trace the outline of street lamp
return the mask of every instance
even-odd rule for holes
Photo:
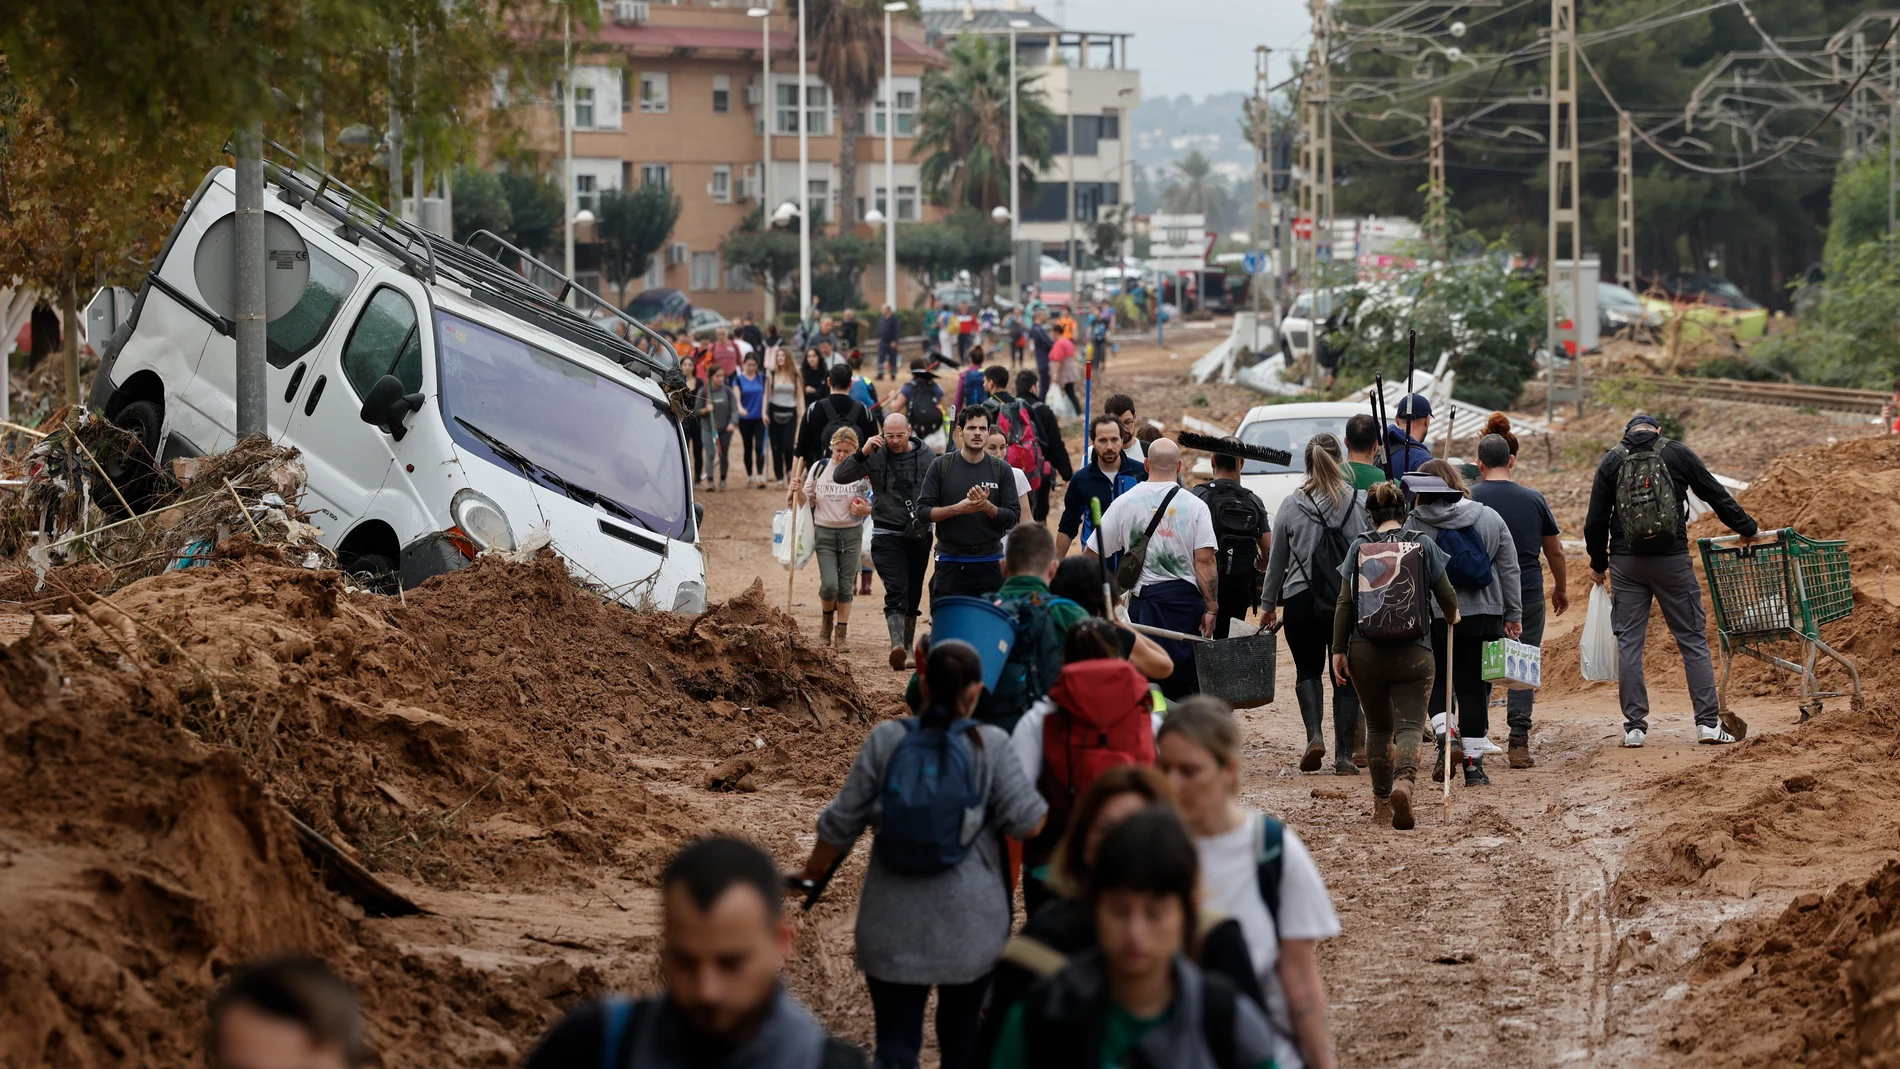
[[[583,208],[577,212],[573,218],[573,223],[578,226],[583,226],[592,225],[596,220],[595,214],[590,210]]]
[[[772,217],[773,224],[785,225],[795,218],[801,217],[802,212],[798,205],[791,201],[786,201],[775,211]]]
[[[563,194],[564,220],[576,220],[578,213],[576,186],[573,170],[573,69],[571,57],[571,16],[563,14],[563,63],[562,102],[564,149]],[[568,221],[563,227],[564,276],[571,281],[575,272],[574,222]]]
[[[806,0],[797,0],[798,23],[797,42],[799,66],[797,101],[799,147],[799,187],[796,195],[801,205],[808,205],[810,189],[809,174],[809,97],[807,85],[808,52],[807,47]],[[800,247],[800,303],[797,314],[801,322],[808,313],[811,303],[811,238],[809,210],[802,210],[798,212]]]
[[[1000,205],[992,209],[991,218],[999,224],[1009,223],[1013,218],[1013,214],[1009,208]]]
[[[1017,32],[1032,26],[1028,19],[1012,19],[1008,21],[1009,32],[1010,170],[1010,196],[1009,211],[1012,265],[1012,284],[1020,301],[1023,290],[1016,263],[1020,259],[1019,210],[1019,173],[1020,169],[1019,144],[1017,54]]]
[[[763,134],[763,152],[758,200],[763,214],[763,206],[770,202],[770,174],[772,163],[771,143],[774,102],[770,78],[770,8],[754,7],[747,10],[746,16],[761,19],[762,39],[762,76],[760,94],[761,127]],[[765,318],[769,323],[776,318],[773,289],[769,286],[762,287],[765,304]]]
[[[863,219],[865,223],[875,226],[886,222],[886,217],[882,211],[874,207],[867,212]]]
[[[884,21],[885,140],[886,202],[889,209],[889,218],[895,218],[897,212],[894,167],[894,130],[895,126],[894,83],[892,64],[892,14],[908,11],[908,2],[888,2],[883,5]],[[885,287],[886,301],[894,310],[897,306],[895,235],[894,227],[887,226],[885,233]],[[874,209],[871,215],[882,215]]]

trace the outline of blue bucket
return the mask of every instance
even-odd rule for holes
[[[930,606],[933,642],[955,639],[969,642],[982,658],[984,687],[994,691],[1016,636],[1014,622],[1010,614],[986,599],[968,596],[948,596],[937,600]]]

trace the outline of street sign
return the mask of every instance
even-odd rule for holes
[[[1262,251],[1254,250],[1246,253],[1243,258],[1243,267],[1249,275],[1258,275],[1267,269],[1267,257]]]
[[[1307,240],[1312,237],[1313,229],[1313,223],[1311,217],[1297,216],[1292,221],[1292,229],[1294,237],[1299,240]]]
[[[273,321],[293,309],[303,298],[309,278],[309,251],[302,237],[288,221],[273,213],[265,214],[265,320]],[[213,312],[228,320],[236,317],[235,270],[236,216],[233,212],[214,222],[200,240],[194,259],[194,275],[200,291]]]

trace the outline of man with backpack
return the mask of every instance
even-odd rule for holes
[[[1089,614],[1078,603],[1053,595],[1048,585],[1058,566],[1053,539],[1045,526],[1021,525],[1011,531],[1006,542],[1004,568],[1007,577],[991,599],[1013,619],[1016,636],[996,686],[985,694],[974,715],[980,720],[1012,732],[1024,712],[1047,694],[1062,672],[1064,640],[1070,629]]]
[[[871,558],[885,591],[884,612],[891,645],[889,657],[892,670],[901,671],[912,646],[932,543],[931,526],[916,520],[916,504],[921,494],[924,480],[937,454],[915,433],[904,413],[893,413],[884,419],[882,434],[870,437],[860,450],[835,468],[834,481],[849,484],[866,477],[873,488]]]
[[[1100,374],[1105,373],[1106,367],[1105,363],[1114,322],[1114,314],[1108,302],[1102,302],[1091,318],[1090,331],[1090,351],[1095,373]]]
[[[916,358],[910,365],[912,380],[897,389],[898,401],[892,407],[906,416],[912,433],[926,439],[943,429],[944,421],[943,405],[944,391],[936,382],[937,374],[932,364],[926,358]]]
[[[988,400],[996,415],[994,430],[1001,431],[1006,441],[1006,456],[1009,464],[1025,474],[1032,493],[1046,493],[1054,470],[1046,454],[1041,423],[1036,417],[1029,399],[1012,396],[1008,391],[1009,373],[1005,365],[990,365],[984,372],[984,386]]]
[[[1737,740],[1720,724],[1718,699],[1700,589],[1690,561],[1687,531],[1687,495],[1692,489],[1747,546],[1756,541],[1758,525],[1685,444],[1662,437],[1658,420],[1645,414],[1630,419],[1621,442],[1604,455],[1594,478],[1584,532],[1594,584],[1610,584],[1614,628],[1618,642],[1619,696],[1625,723],[1624,746],[1641,748],[1646,738],[1648,703],[1642,664],[1652,598],[1659,604],[1682,658],[1700,744],[1728,744]]]
[[[1024,369],[1017,372],[1015,378],[1016,396],[1027,404],[1036,425],[1038,444],[1055,476],[1066,482],[1072,480],[1074,472],[1058,418],[1053,411],[1036,393],[1036,375],[1032,370]],[[1032,517],[1038,524],[1046,522],[1054,480],[1046,474],[1043,484],[1032,492],[1030,503]]]
[[[841,426],[849,425],[856,431],[861,441],[877,434],[877,427],[866,407],[850,395],[854,379],[850,368],[840,363],[830,367],[826,374],[830,395],[813,402],[805,413],[797,443],[796,454],[809,468],[828,456],[833,433]]]
[[[1017,525],[1021,512],[1014,481],[1005,464],[984,452],[992,422],[990,409],[979,405],[960,409],[956,415],[958,450],[948,451],[929,466],[917,504],[916,519],[936,524],[937,556],[930,594],[933,603],[939,598],[955,595],[987,596],[1002,585],[1003,536]]]
[[[764,1069],[862,1069],[864,1057],[854,1046],[833,1036],[783,988],[779,978],[796,936],[794,926],[783,913],[781,876],[770,857],[749,843],[730,837],[710,837],[686,846],[669,862],[661,878],[663,945],[658,962],[666,988],[662,995],[637,1001],[617,996],[586,1003],[566,1015],[537,1045],[525,1063],[528,1069],[692,1069],[714,1064]]]
[[[1227,638],[1233,618],[1244,619],[1249,611],[1258,604],[1272,541],[1267,513],[1260,497],[1239,483],[1240,461],[1236,455],[1215,452],[1211,457],[1214,478],[1191,491],[1207,505],[1212,515],[1218,543],[1216,577],[1219,606],[1214,638]],[[1238,448],[1238,439],[1227,439]]]

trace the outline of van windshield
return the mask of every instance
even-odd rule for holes
[[[678,428],[662,404],[583,365],[456,316],[435,313],[443,415],[456,445],[603,511],[607,515],[672,538],[684,538],[690,505]]]
[[[1289,467],[1256,460],[1244,461],[1243,474],[1274,474],[1305,471],[1304,453],[1307,442],[1316,434],[1327,433],[1343,439],[1346,417],[1326,418],[1294,418],[1265,420],[1249,424],[1238,435],[1244,443],[1283,449],[1293,454]]]

